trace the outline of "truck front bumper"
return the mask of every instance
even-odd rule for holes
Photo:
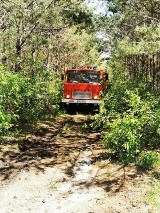
[[[73,104],[71,103],[80,104],[97,104],[95,105],[99,104],[98,105],[102,102],[99,100],[78,100],[66,99],[62,99],[62,102],[68,104]]]

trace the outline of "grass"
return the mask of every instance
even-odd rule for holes
[[[156,180],[150,185],[149,190],[147,194],[147,203],[154,205],[152,206],[158,209],[160,209],[160,180]]]
[[[59,131],[56,136],[57,137],[62,137],[63,135],[62,130],[59,130]]]
[[[60,185],[58,182],[51,182],[49,186],[49,187],[52,191],[56,191]]]
[[[153,180],[149,187],[149,189],[147,195],[147,203],[148,203],[154,206],[158,211],[160,208],[160,156],[159,154],[158,160],[156,164],[156,168],[155,169],[152,173],[153,175]]]
[[[66,130],[71,128],[72,126],[72,124],[67,122],[64,126],[63,129]]]

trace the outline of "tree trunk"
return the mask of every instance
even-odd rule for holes
[[[15,68],[15,72],[20,72],[21,68],[21,52],[22,48],[21,43],[19,37],[16,42],[16,59]]]

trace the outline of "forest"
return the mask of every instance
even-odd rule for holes
[[[62,112],[61,105],[63,87],[61,76],[65,70],[73,65],[78,67],[90,65],[95,65],[100,68],[106,70],[109,74],[109,87],[107,91],[103,96],[99,114],[95,115],[95,119],[93,123],[93,128],[101,128],[104,135],[104,142],[106,149],[111,150],[115,154],[119,161],[125,164],[133,162],[138,166],[145,170],[151,169],[156,164],[160,165],[159,149],[160,135],[160,96],[159,98],[160,87],[159,83],[160,79],[160,0],[135,0],[131,1],[119,0],[111,0],[101,1],[101,7],[104,11],[96,13],[96,0],[91,8],[89,1],[76,0],[10,0],[8,1],[0,0],[0,38],[1,40],[0,51],[0,127],[1,143],[5,143],[4,137],[21,134],[26,125],[33,125],[41,119],[55,118]],[[108,55],[107,59],[101,57],[102,53]]]
[[[160,208],[160,83],[160,0],[36,0],[0,0],[0,174],[0,200],[2,213],[11,212],[33,213],[37,212],[78,213],[100,213],[136,213],[158,213]],[[63,81],[62,76],[67,69],[71,69],[72,66],[79,67],[96,66],[98,70],[104,70],[103,75],[109,77],[107,90],[102,93],[99,111],[93,111],[88,107],[80,111],[72,109],[68,112],[62,104],[63,92]]]
[[[82,1],[23,1],[10,1],[7,3],[1,0],[1,69],[1,90],[1,119],[0,132],[5,135],[13,128],[23,122],[28,122],[36,120],[43,114],[52,112],[52,114],[58,113],[62,90],[60,76],[66,68],[74,64],[80,66],[87,63],[91,64],[95,63],[102,64],[99,52],[99,41],[97,41],[95,34],[94,22],[90,11]]]

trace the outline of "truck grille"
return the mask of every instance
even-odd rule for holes
[[[75,99],[92,99],[92,93],[90,92],[73,92],[72,94],[72,98]]]

